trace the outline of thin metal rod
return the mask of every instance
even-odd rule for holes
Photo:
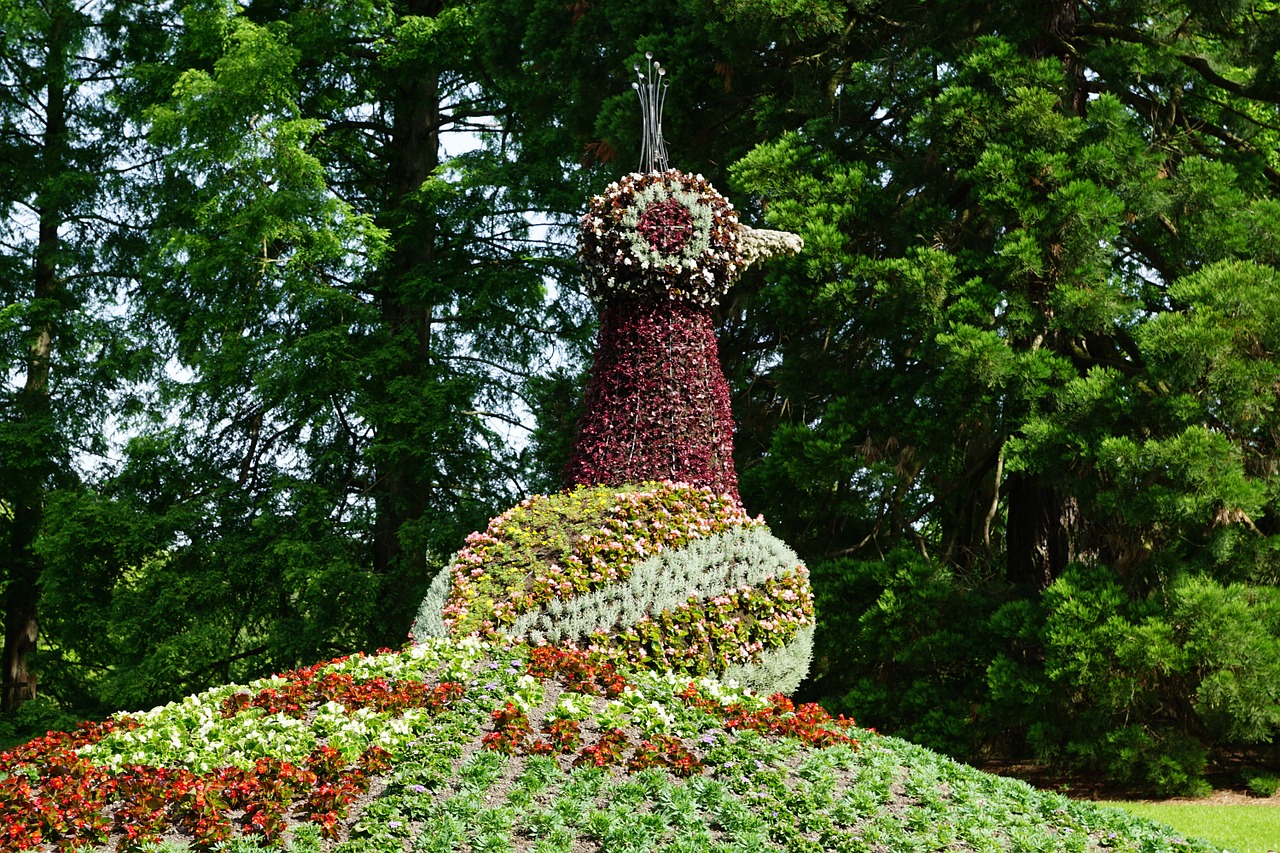
[[[662,115],[669,83],[665,78],[667,70],[654,60],[651,51],[645,54],[648,65],[647,71],[642,71],[639,63],[634,66],[638,80],[631,85],[637,92],[641,104],[642,122],[641,157],[639,171],[644,172],[665,171],[668,167],[667,153],[662,131]]]

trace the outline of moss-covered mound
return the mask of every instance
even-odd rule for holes
[[[748,517],[732,498],[687,485],[656,482],[624,487],[582,487],[558,495],[533,497],[492,520],[484,532],[474,534],[432,585],[413,628],[413,637],[505,636],[592,650],[623,662],[665,672],[724,675],[765,693],[792,692],[806,674],[812,652],[813,608],[806,569],[791,549],[767,531],[762,520]]]
[[[168,851],[217,849],[238,853],[280,848],[296,853],[415,853],[625,851],[728,853],[755,851],[1118,851],[1122,853],[1206,853],[1213,848],[1151,823],[978,772],[905,742],[854,728],[817,708],[751,695],[715,681],[621,669],[590,655],[548,648],[488,645],[471,638],[422,642],[405,650],[332,661],[245,685],[229,685],[156,709],[40,739],[0,756],[0,850],[145,850],[162,841]]]

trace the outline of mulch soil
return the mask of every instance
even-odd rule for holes
[[[1063,772],[1038,763],[994,760],[973,763],[976,768],[992,774],[1020,779],[1042,790],[1055,791],[1076,800],[1132,801],[1174,803],[1192,803],[1204,805],[1230,805],[1247,804],[1280,806],[1280,793],[1267,799],[1252,795],[1245,786],[1237,768],[1227,766],[1208,772],[1206,779],[1214,789],[1208,796],[1199,798],[1183,797],[1153,798],[1150,791],[1117,784],[1101,779],[1095,774]]]

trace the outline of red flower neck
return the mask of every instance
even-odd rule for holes
[[[738,500],[737,479],[732,457],[733,424],[728,386],[720,366],[712,321],[707,308],[670,300],[614,299],[603,307],[594,363],[566,477],[570,484],[619,485],[650,480],[670,480],[707,488]]]

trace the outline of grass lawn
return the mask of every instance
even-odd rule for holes
[[[1109,802],[1100,804],[1124,809],[1132,814],[1165,824],[1191,836],[1203,839],[1239,853],[1269,853],[1280,850],[1280,807],[1269,804],[1202,805],[1187,803]]]

